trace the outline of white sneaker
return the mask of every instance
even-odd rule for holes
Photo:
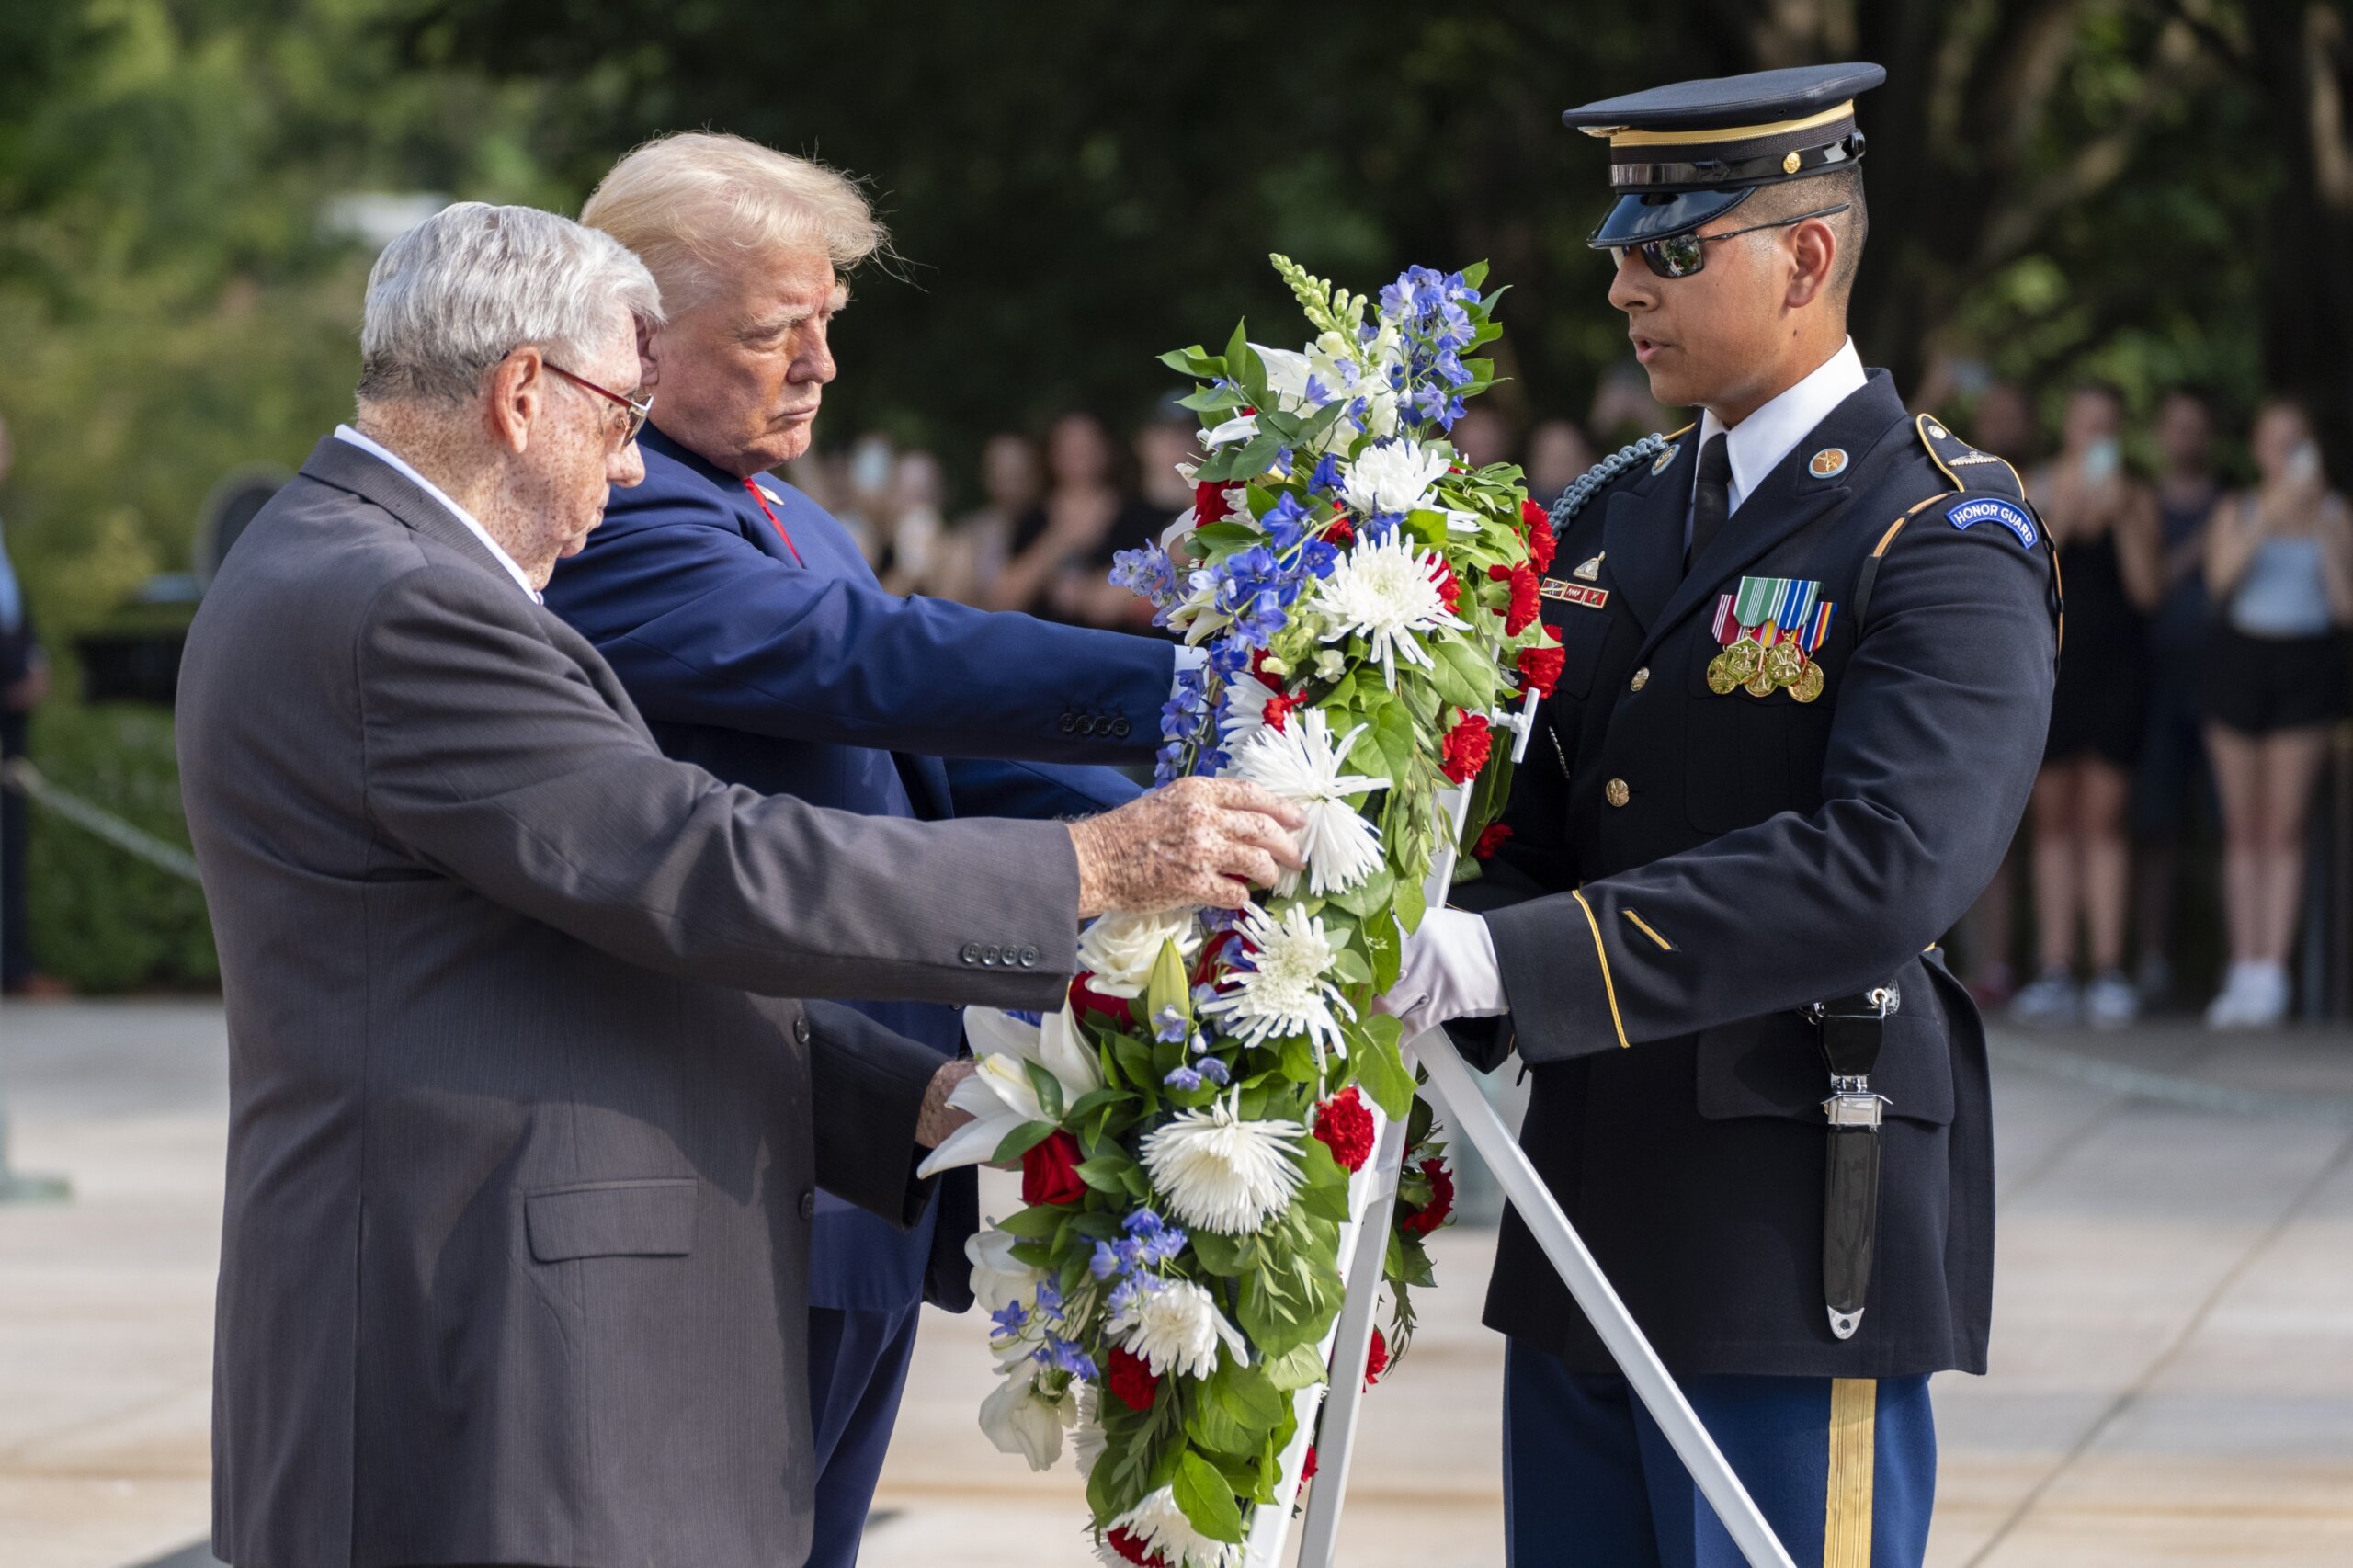
[[[2087,1020],[2093,1028],[2105,1030],[2121,1029],[2134,1023],[2139,1010],[2140,999],[2135,987],[2118,970],[2107,970],[2096,976],[2085,992],[2084,1006]]]
[[[2007,1015],[2012,1023],[2029,1028],[2069,1028],[2079,1022],[2082,1002],[2080,991],[2066,969],[2054,967],[2048,969],[2013,998]]]
[[[2250,966],[2249,998],[2243,1028],[2267,1028],[2278,1026],[2286,1017],[2290,998],[2290,980],[2284,966],[2276,963]]]
[[[2256,1020],[2262,971],[2266,966],[2245,962],[2234,962],[2227,971],[2223,984],[2206,1010],[2205,1025],[2211,1031],[2252,1028]]]

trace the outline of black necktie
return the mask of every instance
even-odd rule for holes
[[[1694,494],[1691,540],[1685,569],[1704,553],[1709,544],[1722,528],[1730,511],[1729,484],[1731,473],[1727,436],[1721,432],[1705,441],[1699,456]]]

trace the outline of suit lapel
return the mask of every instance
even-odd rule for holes
[[[514,580],[507,571],[466,525],[391,466],[358,447],[331,435],[320,440],[301,472],[308,476],[358,495],[387,511],[415,531],[448,546],[511,585]]]
[[[1647,489],[1622,491],[1611,496],[1604,525],[1605,573],[1639,624],[1648,631],[1671,598],[1681,573],[1684,525],[1696,468],[1696,439],[1681,439],[1665,472],[1654,477]]]
[[[1650,653],[1668,630],[1699,608],[1711,605],[1745,567],[1847,499],[1870,457],[1892,430],[1906,424],[1906,414],[1886,371],[1873,371],[1868,381],[1796,443],[1730,518],[1673,592],[1657,619],[1649,627],[1641,654]],[[1834,473],[1824,477],[1812,472],[1814,455],[1833,449],[1845,452],[1847,461]]]

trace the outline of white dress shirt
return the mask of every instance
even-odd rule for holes
[[[1726,434],[1731,470],[1728,514],[1736,511],[1784,457],[1838,405],[1866,384],[1867,375],[1850,337],[1829,359],[1727,431],[1713,411],[1704,413],[1698,432],[1701,446],[1717,434]],[[1690,540],[1690,521],[1687,508],[1686,542]]]
[[[334,437],[355,446],[383,461],[424,491],[433,500],[457,518],[485,546],[492,555],[535,603],[544,603],[541,594],[531,585],[524,572],[477,519],[399,455],[347,425],[337,425]]]

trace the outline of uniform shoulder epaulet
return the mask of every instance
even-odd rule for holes
[[[1863,563],[1851,604],[1851,623],[1860,628],[1881,562],[1908,522],[1924,512],[1941,517],[1958,529],[1968,530],[1984,522],[1997,525],[2030,553],[2049,543],[2016,468],[1999,456],[1983,451],[1958,437],[1937,416],[1923,414],[1915,419],[1915,433],[1930,460],[1951,489],[1916,503],[1888,526]],[[2060,618],[2063,638],[2063,606],[2053,555],[2052,596],[2053,613]]]
[[[2024,504],[2028,498],[2025,484],[2012,465],[2000,456],[1979,449],[1959,437],[1934,415],[1923,414],[1915,419],[1915,431],[1930,460],[1956,491],[1989,492]]]
[[[1660,455],[1670,450],[1674,440],[1691,427],[1667,434],[1652,433],[1608,454],[1572,483],[1553,505],[1550,519],[1557,533],[1590,499],[1611,482],[1639,463],[1654,462]]]

